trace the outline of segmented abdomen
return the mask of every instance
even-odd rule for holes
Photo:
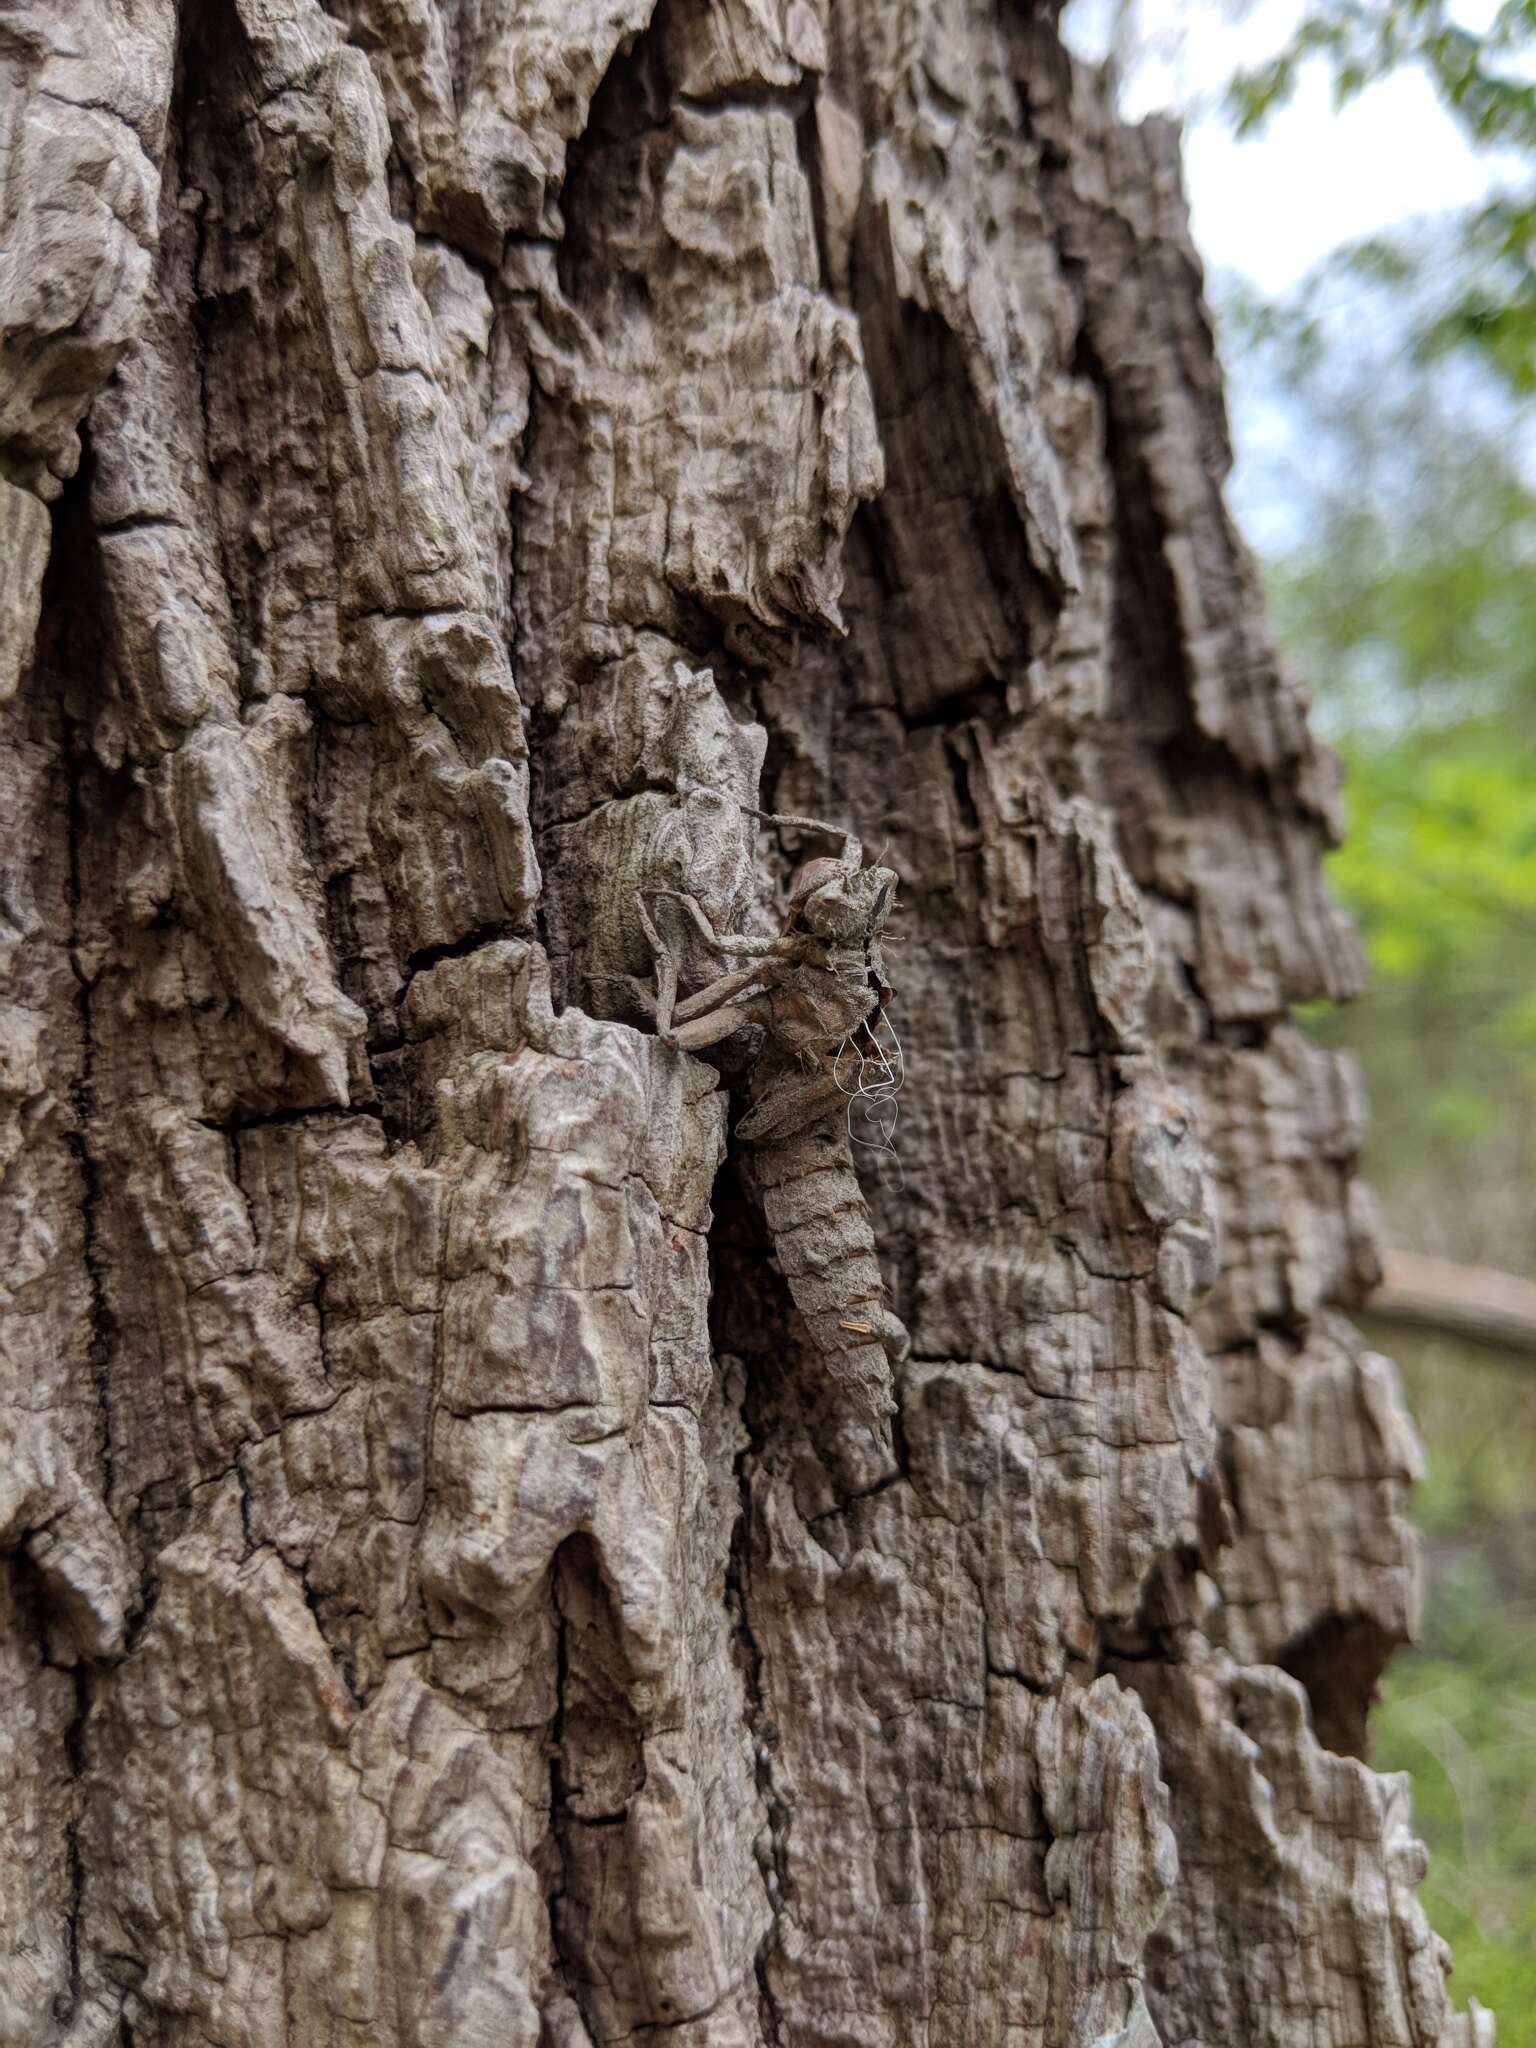
[[[751,1147],[750,1162],[774,1248],[794,1299],[833,1377],[872,1422],[878,1423],[894,1409],[888,1351],[904,1348],[905,1333],[885,1304],[869,1213],[853,1167],[849,1143],[840,1114],[781,1138]]]

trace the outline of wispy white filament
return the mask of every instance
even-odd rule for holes
[[[882,1172],[894,1167],[899,1184],[900,1162],[893,1139],[898,1119],[897,1097],[904,1083],[904,1057],[900,1041],[882,1005],[872,1023],[866,1020],[844,1037],[833,1064],[833,1082],[848,1100],[846,1120],[850,1144],[873,1153],[882,1161]],[[847,1073],[848,1062],[855,1063],[852,1074]]]

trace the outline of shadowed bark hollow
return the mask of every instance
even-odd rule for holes
[[[6,766],[0,779],[0,1417],[0,2041],[7,2048],[604,2048],[1487,2048],[1492,2025],[1449,2004],[1402,1784],[1357,1759],[1371,1686],[1413,1624],[1412,1442],[1391,1377],[1343,1316],[1375,1275],[1352,1073],[1293,1028],[1288,1006],[1355,987],[1358,952],[1320,886],[1335,780],[1269,641],[1252,567],[1222,507],[1227,428],[1169,126],[1122,127],[1039,5],[969,0],[13,0],[0,24],[0,669]],[[784,1091],[831,1085],[767,1000],[701,1054],[666,1043],[653,1020],[649,899],[690,995],[733,968],[658,890],[686,892],[721,938],[771,938],[817,834],[752,812],[830,820],[901,877],[886,959],[905,1068],[898,1160],[851,1154],[839,1101],[786,1137]]]

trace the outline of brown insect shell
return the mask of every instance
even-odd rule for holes
[[[871,1014],[877,999],[873,988],[840,981],[831,976],[819,976],[814,983],[792,982],[772,990],[766,999],[774,1038],[790,1051],[836,1050],[846,1036]]]
[[[889,914],[897,878],[893,871],[882,867],[851,869],[841,861],[823,858],[805,863],[796,873],[791,891],[787,928],[807,931],[829,946],[867,946],[877,940]]]
[[[789,895],[789,906],[792,913],[798,910],[808,898],[829,882],[844,875],[846,871],[843,863],[833,857],[817,857],[801,863],[792,879]]]

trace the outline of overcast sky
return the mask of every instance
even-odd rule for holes
[[[1231,75],[1277,54],[1302,10],[1299,0],[1140,0],[1139,51],[1122,88],[1122,105],[1133,119],[1153,110],[1176,109],[1186,118],[1185,171],[1194,235],[1219,296],[1221,271],[1243,272],[1268,297],[1280,296],[1339,244],[1479,201],[1501,180],[1519,181],[1519,162],[1471,151],[1420,72],[1404,72],[1382,81],[1338,112],[1325,68],[1316,62],[1304,71],[1297,95],[1255,138],[1238,142],[1219,103]],[[1229,344],[1223,357],[1237,462],[1228,493],[1247,536],[1264,552],[1282,552],[1303,537],[1313,513],[1309,489],[1319,452],[1311,442],[1299,449],[1296,408]],[[1069,42],[1086,56],[1101,57],[1114,0],[1071,0],[1062,22]],[[1498,0],[1464,0],[1457,17],[1469,28],[1484,27]],[[1383,310],[1378,300],[1367,316],[1380,323]]]
[[[1502,168],[1496,159],[1471,152],[1420,73],[1400,73],[1373,87],[1340,113],[1333,109],[1329,81],[1320,65],[1309,66],[1294,101],[1255,139],[1237,142],[1215,104],[1232,73],[1276,53],[1301,10],[1296,0],[1256,0],[1237,22],[1224,0],[1142,0],[1141,32],[1148,49],[1127,81],[1123,104],[1132,116],[1171,106],[1187,110],[1186,171],[1195,236],[1209,266],[1240,269],[1270,295],[1285,289],[1334,246],[1420,215],[1473,202],[1486,194]],[[1101,0],[1073,0],[1063,20],[1068,39],[1086,54],[1100,55],[1110,8]],[[1491,0],[1467,0],[1457,16],[1476,28],[1492,10]]]

